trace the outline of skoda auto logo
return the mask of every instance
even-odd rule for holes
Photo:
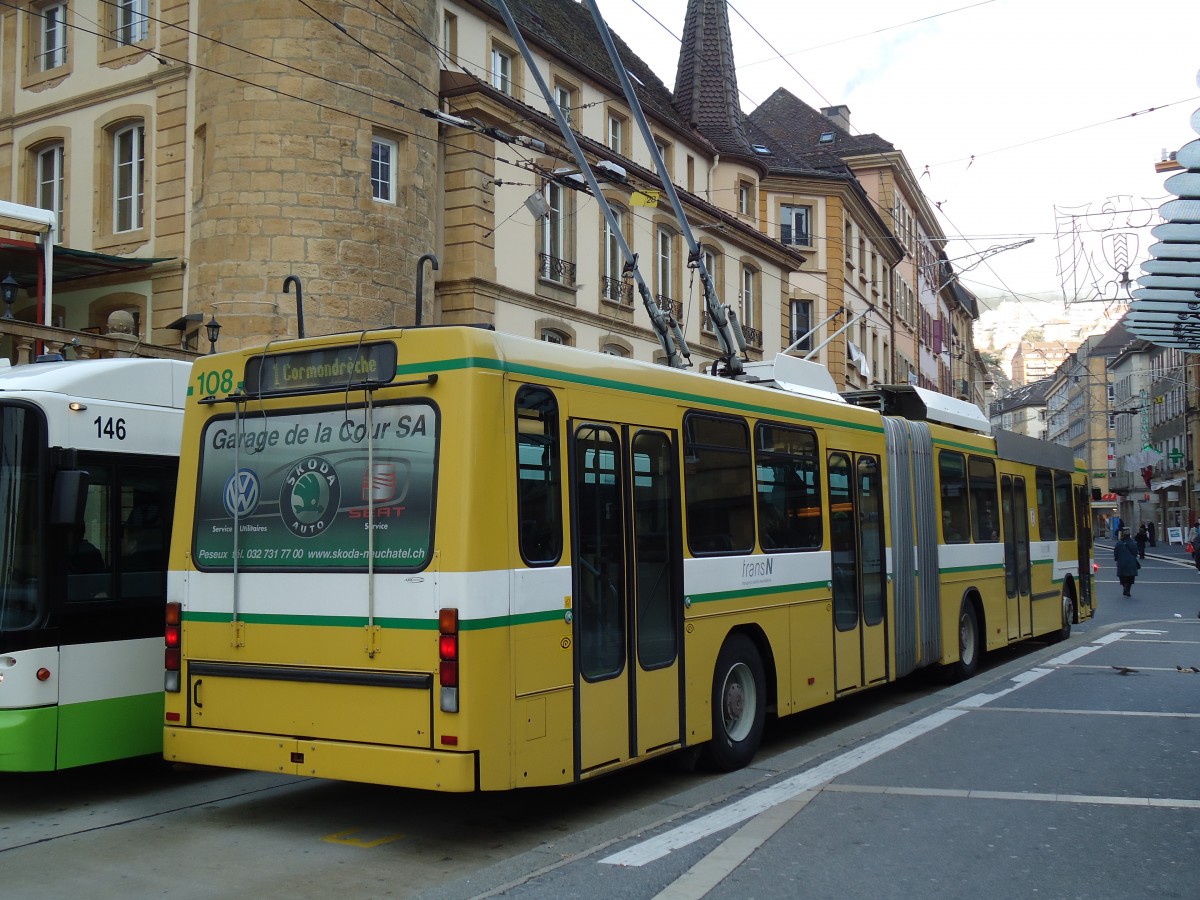
[[[340,484],[334,465],[323,457],[313,456],[301,460],[293,465],[285,478],[280,495],[280,513],[287,528],[298,537],[311,537],[322,533],[338,514],[340,501]]]
[[[258,505],[260,496],[260,484],[256,473],[252,470],[243,468],[230,477],[226,482],[223,493],[223,503],[226,511],[230,517],[239,518],[246,518],[253,514]]]

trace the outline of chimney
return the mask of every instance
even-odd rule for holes
[[[850,123],[849,119],[850,113],[848,106],[843,104],[834,106],[822,108],[821,113],[848,134],[850,130]]]

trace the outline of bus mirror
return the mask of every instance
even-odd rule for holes
[[[50,525],[75,525],[82,522],[89,481],[89,474],[86,470],[72,469],[64,469],[56,472],[50,514]]]

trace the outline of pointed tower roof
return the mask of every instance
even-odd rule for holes
[[[726,0],[689,0],[686,15],[674,94],[676,107],[689,123],[700,131],[722,153],[752,160],[761,167],[746,132],[737,84]]]

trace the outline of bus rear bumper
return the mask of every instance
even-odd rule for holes
[[[478,789],[476,754],[362,744],[167,726],[164,730],[164,757],[167,761],[208,765],[447,792],[471,792]]]

